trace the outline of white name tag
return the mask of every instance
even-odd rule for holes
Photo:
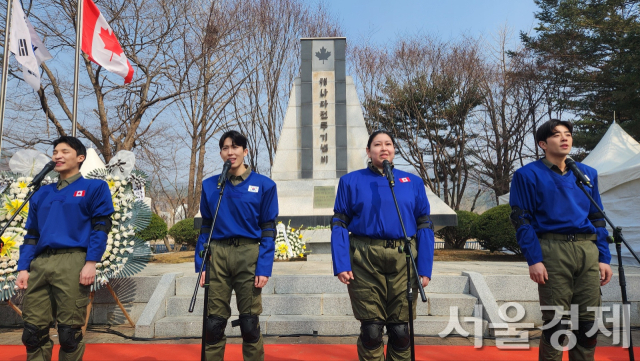
[[[249,193],[250,192],[257,193],[259,191],[259,187],[257,186],[251,186],[251,184],[248,188]]]

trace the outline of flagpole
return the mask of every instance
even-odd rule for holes
[[[7,0],[7,10],[5,31],[4,48],[3,59],[2,72],[0,100],[0,153],[2,148],[3,129],[5,109],[6,95],[7,80],[8,74],[9,52],[9,40],[10,16],[12,4],[12,0]]]
[[[84,0],[78,0],[77,8],[76,29],[75,63],[74,74],[74,94],[72,116],[72,136],[76,137],[77,119],[78,100],[79,80],[79,70],[80,54],[82,38],[82,30],[83,32],[82,23],[82,5]]]

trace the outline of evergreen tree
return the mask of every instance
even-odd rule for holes
[[[574,137],[574,145],[589,151],[593,149],[613,120],[614,112],[620,125],[636,139],[640,141],[640,40],[639,1],[621,0],[534,0],[541,10],[534,15],[539,22],[534,36],[521,34],[524,44],[536,53],[541,64],[545,64],[547,81],[554,82],[558,90],[552,100],[560,111],[565,110],[577,115]]]

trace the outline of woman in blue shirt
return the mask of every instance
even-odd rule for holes
[[[367,168],[349,173],[340,179],[335,202],[331,241],[334,272],[341,282],[347,284],[354,315],[361,323],[361,332],[357,342],[358,355],[361,360],[385,360],[383,341],[383,329],[386,325],[389,338],[386,360],[410,360],[410,342],[408,328],[408,302],[406,298],[407,275],[405,254],[398,251],[398,246],[404,245],[404,236],[387,179],[383,171],[383,162],[387,160],[392,163],[395,153],[395,140],[389,132],[381,130],[373,133],[369,138],[366,150],[370,160]],[[430,209],[423,181],[419,176],[393,169],[397,201],[408,236],[412,238],[411,247],[416,260],[420,281],[425,288],[428,284],[432,273],[434,242],[433,225],[429,217]],[[417,293],[417,280],[412,272],[414,293]],[[416,303],[413,302],[414,318]]]

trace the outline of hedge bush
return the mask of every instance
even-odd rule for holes
[[[168,232],[168,228],[166,223],[161,217],[154,213],[152,213],[151,220],[147,228],[137,233],[137,237],[145,241],[151,241],[163,239],[165,238]]]
[[[513,252],[516,254],[523,254],[517,242],[515,230],[510,221],[511,208],[507,203],[490,209],[481,214],[472,225],[471,230],[472,237],[477,239],[481,246],[493,252],[497,250],[505,249]]]
[[[174,239],[176,246],[180,244],[186,244],[195,247],[199,233],[199,231],[194,229],[194,218],[188,218],[178,222],[169,230],[168,234]]]
[[[473,238],[471,231],[472,224],[476,221],[479,216],[478,214],[472,212],[461,210],[456,211],[458,223],[458,226],[447,226],[436,232],[436,236],[443,238],[447,248],[463,249],[468,239]]]

